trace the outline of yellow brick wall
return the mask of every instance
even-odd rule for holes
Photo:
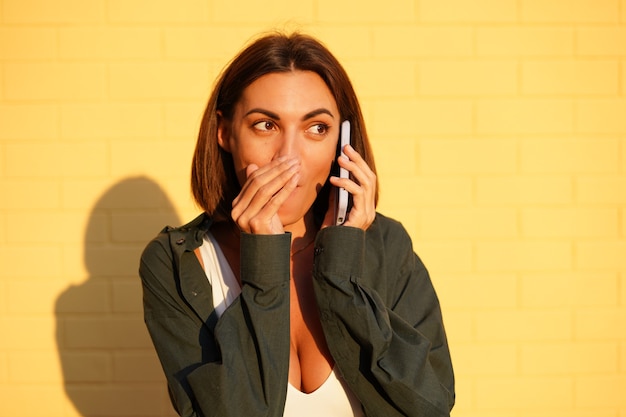
[[[198,121],[216,73],[251,36],[266,28],[297,28],[322,38],[345,64],[358,90],[374,144],[381,182],[381,211],[404,222],[431,273],[443,306],[458,381],[455,417],[626,417],[626,0],[392,0],[388,1],[286,0],[0,0],[0,417],[133,416],[173,416],[161,373],[141,318],[141,296],[136,273],[138,256],[145,243],[164,223],[179,224],[196,214],[188,193],[188,172]]]

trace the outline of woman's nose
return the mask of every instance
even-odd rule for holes
[[[287,130],[283,132],[277,153],[277,157],[285,156],[288,157],[299,157],[299,143],[297,131],[293,130]]]

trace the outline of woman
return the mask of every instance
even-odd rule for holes
[[[346,73],[330,52],[316,40],[304,35],[269,34],[252,43],[235,58],[220,76],[203,116],[192,165],[192,192],[204,214],[182,228],[167,228],[147,246],[141,258],[140,273],[143,282],[145,320],[167,378],[172,403],[181,416],[197,416],[319,416],[448,416],[454,402],[454,378],[439,305],[426,269],[412,249],[410,238],[400,224],[376,213],[377,185],[374,163],[358,101]],[[342,187],[351,194],[352,205],[344,225],[334,226],[334,187]],[[352,122],[352,146],[345,146],[345,157],[336,158],[339,127],[343,119]],[[331,173],[334,163],[350,171],[350,179],[341,179]]]

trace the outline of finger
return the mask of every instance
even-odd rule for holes
[[[232,218],[244,229],[248,229],[251,219],[259,217],[264,221],[275,215],[282,204],[295,188],[299,179],[299,174],[300,166],[296,164],[289,167],[286,171],[282,171],[276,176],[272,175],[269,182],[265,182],[268,176],[259,179],[259,184],[253,184],[257,179],[253,179],[251,185],[233,207],[231,214]]]
[[[243,200],[250,199],[255,194],[259,187],[261,187],[277,177],[299,162],[296,158],[287,160],[285,157],[281,157],[260,168],[254,164],[250,164],[246,169],[247,180],[243,185],[239,194],[233,201],[233,206],[237,205]]]
[[[336,187],[332,187],[329,193],[328,202],[328,208],[322,223],[321,228],[324,228],[330,226],[335,225],[336,207],[335,208],[336,202],[336,196],[337,192]]]
[[[297,172],[287,183],[283,188],[279,191],[257,212],[250,208],[244,212],[237,222],[238,226],[242,229],[250,233],[265,234],[279,234],[285,232],[282,223],[278,215],[278,211],[282,205],[297,186],[300,176]]]

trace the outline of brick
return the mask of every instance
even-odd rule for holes
[[[470,179],[461,177],[452,178],[412,177],[414,178],[382,176],[380,185],[381,199],[384,201],[392,201],[395,207],[407,207],[449,205],[466,204],[470,202],[472,197],[472,185]]]
[[[598,134],[599,133],[614,133],[621,134],[626,133],[626,119],[623,114],[626,114],[626,99],[617,98],[619,99],[587,99],[579,101],[576,106],[576,118],[577,130],[581,132]]]
[[[605,241],[587,241],[578,243],[576,247],[577,254],[576,261],[577,267],[586,269],[613,270],[617,269],[622,271],[626,269],[626,258],[624,255],[626,252],[626,241],[622,240],[607,240]]]
[[[67,387],[67,394],[70,398],[74,398],[82,415],[118,417],[131,416],[162,416],[167,390],[161,385],[148,385],[122,384],[118,383],[114,386],[108,384],[100,386],[96,385],[78,384]]]
[[[482,378],[488,376],[503,375],[515,375],[517,372],[517,364],[518,360],[517,347],[513,344],[491,344],[487,345],[479,344],[474,344],[460,343],[454,345],[453,352],[455,374],[462,377],[475,376]]]
[[[152,344],[142,319],[138,317],[136,318],[86,318],[68,318],[63,321],[64,329],[64,336],[60,343],[63,348],[82,349],[90,348],[99,349],[118,349],[151,348]]]
[[[182,23],[186,24],[197,23],[205,23],[209,21],[209,3],[201,0],[182,0],[176,3],[176,7],[172,7],[171,3],[165,2],[155,2],[147,0],[107,0],[107,11],[109,21],[116,23],[129,23],[133,24],[142,23]]]
[[[145,351],[133,351],[116,353],[114,357],[113,368],[113,377],[115,381],[126,382],[152,382],[163,383],[165,379],[159,360],[153,348]]]
[[[419,13],[421,22],[497,22],[513,22],[517,20],[517,5],[515,0],[480,0],[469,3],[457,0],[423,0],[420,2]]]
[[[138,211],[131,213],[125,212],[117,213],[113,213],[111,217],[111,239],[115,244],[138,243],[145,243],[155,237],[157,229],[158,230],[166,225],[178,224],[180,221],[173,209],[167,211],[163,210],[156,213],[151,213],[144,210]]]
[[[476,118],[477,132],[481,134],[529,134],[552,133],[571,133],[574,126],[574,114],[572,102],[565,99],[523,99],[487,99],[477,101]]]
[[[373,112],[377,117],[369,123],[369,131],[372,136],[379,136],[383,137],[393,135],[413,137],[417,135],[442,134],[470,134],[473,129],[473,116],[472,103],[467,100],[413,99],[378,99],[373,105]]]
[[[615,415],[614,409],[610,408],[594,408],[583,410],[574,409],[574,408],[565,407],[561,410],[557,411],[553,410],[545,411],[544,410],[536,411],[535,410],[524,413],[524,417],[614,417]]]
[[[9,352],[9,379],[12,384],[16,384],[51,383],[49,382],[60,383],[63,381],[63,373],[58,360],[58,356],[55,352],[34,351],[30,352]]]
[[[476,52],[478,56],[527,57],[545,57],[572,56],[574,52],[575,31],[570,28],[550,27],[476,27]]]
[[[455,346],[461,343],[475,345],[473,338],[473,319],[471,313],[466,310],[462,310],[446,309],[446,299],[441,299],[444,311],[444,322],[448,339],[451,346]]]
[[[600,373],[610,373],[616,371],[618,366],[617,343],[565,343],[556,343],[530,344],[521,347],[521,373],[527,375],[560,375]]]
[[[475,406],[479,409],[502,409],[531,410],[535,409],[544,410],[557,410],[572,407],[575,401],[572,378],[567,377],[509,377],[505,378],[482,378],[475,383]]]
[[[61,250],[58,246],[53,246],[37,245],[32,243],[24,246],[13,245],[5,247],[0,252],[0,264],[3,265],[3,274],[6,279],[11,280],[26,278],[47,279],[59,277],[62,265]],[[33,253],[37,253],[38,262],[33,262]]]
[[[56,58],[58,54],[57,35],[57,30],[50,28],[44,28],[30,27],[26,28],[20,27],[5,27],[0,29],[0,60],[46,60]]]
[[[93,142],[87,143],[59,143],[51,144],[34,142],[28,143],[23,142],[5,145],[7,158],[6,171],[7,177],[18,177],[22,178],[68,176],[72,177],[105,176],[108,172],[108,164],[109,160],[106,143]]]
[[[450,57],[455,58],[472,56],[474,48],[472,41],[472,28],[461,26],[432,27],[407,25],[394,25],[392,26],[378,26],[373,29],[373,55],[380,58],[397,57]]]
[[[210,81],[208,77],[209,71],[209,65],[202,63],[168,63],[161,62],[157,63],[126,63],[110,64],[109,69],[109,76],[110,82],[109,89],[112,97],[118,99],[154,99],[158,98],[181,99],[206,98],[209,93]]]
[[[67,180],[62,183],[62,208],[103,210],[110,209],[159,209],[163,208],[171,210],[172,206],[167,194],[156,181],[147,177],[130,177],[114,183],[98,180]],[[187,196],[189,192],[188,181],[176,181],[174,189],[182,188]],[[94,237],[100,235],[94,233]]]
[[[615,61],[528,61],[522,62],[522,93],[530,95],[613,95],[619,91],[619,63]]]
[[[111,147],[111,166],[112,174],[119,177],[145,174],[155,176],[163,176],[184,177],[187,181],[191,167],[191,163],[195,144],[191,141],[182,142],[180,141],[154,141],[150,143],[150,158],[143,158],[138,161],[137,156],[145,152],[146,143],[138,141],[114,142]]]
[[[70,314],[78,313],[83,314],[89,313],[94,314],[104,314],[112,312],[111,290],[111,286],[106,280],[98,279],[89,279],[79,284],[70,285],[61,292],[58,292],[58,297],[56,298],[55,309],[56,314],[60,317],[65,317]]]
[[[521,306],[526,309],[539,308],[584,308],[617,306],[619,301],[618,294],[619,283],[615,272],[591,272],[570,271],[546,273],[542,272],[522,274],[519,292]]]
[[[514,208],[507,209],[499,208],[425,208],[420,210],[420,234],[422,238],[433,239],[502,238],[513,238],[518,236],[518,228],[517,213]]]
[[[42,282],[41,279],[21,279],[7,282],[7,309],[8,313],[16,315],[41,314],[47,313],[54,314],[55,310],[55,297],[50,296],[53,294],[60,294],[67,286],[67,282],[60,280],[47,280]],[[32,290],[37,288],[37,292]]]
[[[626,28],[615,26],[610,27],[581,27],[576,29],[576,51],[578,55],[597,57],[608,56],[623,57],[626,53]]]
[[[476,244],[476,265],[479,271],[541,271],[567,269],[571,269],[574,259],[570,242],[562,241],[523,240],[515,241],[493,241],[481,241]]]
[[[512,308],[517,306],[517,277],[513,274],[463,274],[447,273],[444,279],[439,280],[437,287],[437,291],[440,297],[446,301],[446,308],[461,309]],[[489,291],[484,290],[489,287]]]
[[[158,59],[162,53],[162,36],[160,30],[151,28],[115,28],[73,27],[71,28],[60,28],[59,33],[59,54],[62,59],[86,59],[109,60],[113,61],[127,59]]]
[[[3,386],[8,385],[8,369],[9,365],[8,358],[8,354],[3,352],[1,353],[0,354],[0,386]]]
[[[392,60],[388,59],[383,61],[348,61],[344,62],[345,69],[350,74],[353,85],[360,97],[368,97],[372,98],[385,97],[404,97],[409,98],[415,96],[417,89],[417,81],[415,64],[410,61],[402,60]],[[393,68],[393,76],[381,77],[381,74],[389,73],[389,68]]]
[[[419,164],[421,172],[429,174],[511,174],[517,171],[517,144],[515,140],[501,139],[441,139],[421,140],[419,148]]]
[[[75,0],[3,0],[3,21],[7,23],[30,24],[54,23],[58,24],[63,23],[78,23],[82,24],[100,22],[104,20],[104,0],[87,1]]]
[[[386,177],[396,176],[401,178],[405,176],[412,177],[418,171],[416,162],[417,148],[417,144],[415,140],[411,139],[401,139],[385,138],[384,140],[378,141],[372,140],[373,153],[377,162],[376,169],[380,182]]]
[[[619,0],[569,0],[567,7],[563,7],[563,3],[558,0],[522,0],[521,5],[521,18],[523,22],[528,23],[532,22],[551,23],[603,23],[618,22]]]
[[[620,144],[617,139],[609,138],[570,138],[566,139],[560,138],[543,138],[539,139],[527,138],[521,142],[521,168],[524,173],[596,173],[616,173],[619,168],[619,151]]]
[[[65,394],[62,384],[55,383],[53,384],[18,384],[2,387],[3,398],[11,400],[0,402],[0,415],[5,416],[36,417],[44,416],[49,417],[64,417],[68,415],[66,412],[71,406]]]
[[[168,213],[172,210],[172,205],[167,195],[161,186],[156,181],[144,176],[126,178],[109,187],[107,190],[97,202],[97,207],[115,213],[117,208],[120,212],[135,209],[143,210],[144,214],[149,211],[145,209],[157,209]],[[176,184],[180,187],[180,182]]]
[[[101,104],[65,104],[61,106],[61,134],[64,139],[81,139],[88,138],[92,139],[131,138],[158,138],[163,132],[162,112],[161,105],[154,103],[120,103],[110,102]]]
[[[577,202],[587,204],[622,204],[626,203],[626,177],[619,175],[614,176],[582,176],[575,182]]]
[[[371,57],[373,48],[372,33],[374,29],[368,25],[359,26],[355,25],[351,26],[347,26],[342,23],[336,25],[320,26],[306,32],[314,36],[323,42],[334,55],[343,63],[345,59],[354,58],[362,58]],[[404,54],[400,57],[406,59],[407,54]]]
[[[543,310],[508,310],[496,309],[475,313],[475,332],[476,340],[483,342],[531,342],[566,341],[572,337],[572,316],[569,309],[558,310],[551,308]]]
[[[191,103],[169,103],[165,105],[164,113],[164,126],[165,136],[169,138],[184,138],[188,141],[197,138],[205,103],[198,100]]]
[[[622,307],[600,309],[600,308],[585,310],[580,310],[575,313],[574,328],[575,336],[577,340],[600,341],[614,341],[618,342],[626,339],[626,309]]]
[[[22,350],[30,352],[35,351],[54,351],[56,347],[55,329],[56,325],[54,317],[50,316],[33,317],[11,316],[0,317],[0,328],[3,336],[0,340],[0,349],[7,351],[13,351]]]
[[[12,237],[12,242],[27,244],[31,243],[50,244],[72,243],[77,244],[93,240],[98,240],[102,241],[101,237],[103,225],[97,216],[89,218],[89,229],[85,229],[88,225],[85,213],[73,210],[58,211],[54,210],[47,210],[43,212],[32,212],[22,210],[7,212],[7,233]],[[33,221],[35,217],[40,221]]]
[[[37,181],[17,180],[4,180],[0,185],[0,195],[11,197],[0,199],[0,208],[9,209],[50,209],[59,207],[60,197],[59,187],[58,183],[54,181],[42,180]]]
[[[418,78],[420,95],[450,96],[480,96],[484,97],[498,95],[509,95],[517,93],[518,73],[518,63],[513,60],[483,60],[477,61],[449,60],[445,61],[424,61],[419,64]]]
[[[251,34],[261,32],[261,28],[255,31],[251,25],[246,25],[245,27],[235,26],[211,27],[168,27],[164,28],[164,54],[167,59],[210,59],[219,60],[221,65],[223,65],[242,49],[251,39]],[[221,40],[218,42],[214,41],[217,39]]]
[[[90,276],[89,266],[90,266],[88,262],[92,259],[88,255],[89,246],[81,244],[64,244],[62,252],[62,276],[66,277],[74,283],[80,283]]]
[[[521,214],[521,228],[523,236],[531,238],[561,238],[565,237],[580,238],[588,238],[617,237],[619,221],[618,210],[611,208],[586,208],[574,207],[572,208],[523,208]]]
[[[468,272],[472,270],[472,248],[470,243],[458,241],[428,241],[421,239],[413,242],[413,246],[426,265],[429,270],[436,276],[441,273],[452,272]]]
[[[112,307],[114,312],[127,313],[143,313],[142,292],[142,287],[140,281],[134,277],[131,281],[116,282],[113,284],[112,293]],[[136,263],[140,263],[138,259]]]
[[[335,23],[339,22],[343,24],[348,23],[361,23],[365,22],[386,23],[414,22],[416,17],[416,5],[414,1],[408,0],[392,0],[386,3],[374,2],[368,2],[360,7],[355,7],[354,3],[346,2],[338,2],[331,0],[318,0],[316,11],[318,21],[323,23],[330,22]]]
[[[476,201],[481,204],[514,204],[518,205],[523,204],[566,204],[573,202],[573,185],[571,179],[565,176],[531,176],[527,175],[513,176],[499,176],[481,176],[476,179]]]
[[[99,247],[91,246],[87,247],[85,256],[88,267],[92,277],[135,277],[137,273],[138,262],[143,246],[130,247],[118,245],[119,246],[111,246]]]
[[[102,63],[6,63],[4,67],[5,87],[5,98],[13,100],[73,100],[100,99],[105,97],[106,74],[105,67]]]
[[[269,23],[272,28],[277,27],[288,29],[292,25],[298,28],[302,25],[312,23],[315,15],[315,6],[311,1],[293,2],[286,0],[273,0],[262,5],[259,3],[251,3],[244,0],[239,0],[230,2],[217,2],[213,4],[212,11],[212,20],[221,24],[222,22],[233,23],[263,24],[266,30]],[[272,17],[269,21],[266,14],[267,10],[273,10]]]
[[[59,353],[59,357],[63,370],[64,379],[66,384],[89,383],[94,383],[106,381],[113,381],[113,360],[111,352],[101,351],[74,351],[61,349]]]
[[[58,139],[59,135],[59,113],[58,106],[51,104],[21,104],[14,103],[10,104],[0,104],[0,139],[22,140],[29,139],[36,139],[40,140],[51,139]]]
[[[579,407],[611,407],[618,408],[622,410],[626,407],[626,398],[623,394],[626,390],[626,375],[614,375],[586,376],[581,378],[577,378],[575,389],[576,405]]]

